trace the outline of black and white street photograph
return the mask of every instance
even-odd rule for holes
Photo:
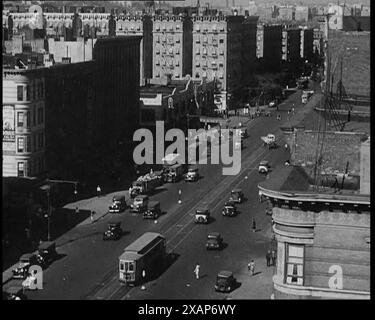
[[[2,280],[3,300],[125,300],[144,319],[180,318],[187,315],[203,316],[238,315],[241,303],[251,300],[370,300],[370,56],[370,0],[254,0],[106,1],[2,1],[2,96],[3,112],[2,177]]]

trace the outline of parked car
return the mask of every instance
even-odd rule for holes
[[[207,250],[214,249],[218,250],[222,249],[223,243],[223,239],[220,233],[216,232],[210,232],[207,237],[206,248]]]
[[[27,298],[23,291],[24,291],[22,286],[13,286],[3,290],[3,300],[27,300]]]
[[[139,195],[135,197],[133,201],[133,204],[131,204],[131,210],[132,212],[143,213],[147,208],[148,203],[149,201],[149,197],[146,195]]]
[[[185,181],[188,182],[193,182],[199,180],[199,176],[198,167],[193,167],[189,168],[187,173],[185,175]]]
[[[38,248],[38,252],[37,257],[39,264],[44,268],[48,266],[50,264],[56,259],[57,255],[55,242],[49,241],[45,241],[40,244]]]
[[[264,161],[261,161],[258,168],[258,172],[262,174],[267,174],[269,172],[270,166],[269,162],[266,160],[262,160]]]
[[[123,195],[114,195],[112,199],[112,203],[109,208],[109,212],[112,213],[119,213],[125,210],[127,205],[126,202],[125,196]]]
[[[37,255],[34,253],[28,253],[26,254],[25,254],[20,257],[18,266],[12,270],[14,280],[15,279],[24,279],[28,276],[29,268],[33,265],[40,265],[38,261]]]
[[[103,234],[103,240],[117,240],[121,238],[122,234],[121,222],[109,222],[107,228],[107,229]]]
[[[224,205],[224,207],[222,211],[222,214],[225,216],[234,216],[238,214],[237,209],[235,203],[236,202],[231,201],[227,201]]]
[[[161,215],[160,202],[158,201],[151,201],[148,203],[147,210],[143,212],[143,219],[156,219]]]
[[[195,223],[208,223],[210,215],[210,212],[208,208],[204,208],[202,207],[197,209],[195,215]]]
[[[236,280],[233,275],[232,271],[227,271],[223,270],[225,271],[220,271],[217,276],[215,286],[215,291],[224,292],[229,292],[235,288],[236,284]]]
[[[242,203],[244,199],[244,195],[242,191],[242,189],[233,189],[231,192],[231,194],[229,200],[233,202],[240,203]]]

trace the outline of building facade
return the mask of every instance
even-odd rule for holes
[[[295,14],[296,10],[295,7],[291,6],[280,6],[279,8],[279,12],[278,19],[281,20],[290,21],[295,20]]]
[[[142,36],[140,47],[140,85],[145,85],[147,79],[152,79],[152,66],[153,54],[150,53],[153,52],[152,31],[152,21],[151,16],[147,15],[129,15],[131,14],[123,15],[116,16],[116,35],[131,35]]]
[[[94,105],[94,74],[95,70],[93,61],[86,62],[58,64],[45,70],[46,78],[46,123],[45,125],[46,147],[45,153],[46,157],[46,168],[48,168],[49,177],[64,179],[74,179],[85,180],[85,176],[91,165],[87,163],[87,159],[91,158],[94,149],[93,140],[93,133],[94,131],[92,118]]]
[[[276,242],[277,260],[275,273],[273,277],[274,295],[276,299],[370,299],[370,213],[371,209],[369,181],[370,173],[370,140],[362,141],[361,134],[350,132],[328,132],[321,169],[324,175],[317,184],[313,184],[309,161],[315,156],[310,144],[314,136],[315,132],[296,130],[287,140],[292,152],[291,166],[278,168],[268,180],[258,184],[260,195],[268,200],[268,206],[272,208],[273,230]],[[349,167],[345,170],[345,163],[349,159]]]
[[[314,43],[313,45],[314,39],[314,29],[302,28],[300,30],[300,37],[301,41],[300,48],[300,55],[303,60],[311,63],[313,61],[314,47]]]
[[[295,64],[295,65],[299,63],[301,59],[301,34],[300,29],[294,28],[285,28],[282,32],[282,53],[283,51],[282,59],[287,62],[291,64]]]
[[[280,70],[281,61],[282,55],[282,25],[270,25],[264,24],[262,25],[258,25],[257,34],[257,56],[260,60],[260,66],[262,70]]]
[[[45,169],[45,77],[43,71],[39,69],[29,69],[3,68],[3,177],[33,177],[42,174]]]
[[[95,92],[95,105],[93,118],[95,131],[94,134],[94,141],[104,149],[109,147],[109,150],[115,150],[119,143],[125,143],[132,139],[133,133],[138,125],[139,92],[140,48],[141,37],[137,36],[118,36],[114,37],[99,38],[95,44],[94,49],[94,58],[96,69],[94,82]]]
[[[259,17],[255,16],[245,16],[243,24],[242,49],[242,61],[243,65],[242,74],[242,80],[243,86],[248,85],[251,81],[254,75],[256,67],[257,55],[257,25]]]
[[[192,116],[207,115],[212,115],[214,108],[214,91],[215,87],[213,81],[208,82],[204,80],[194,80],[189,77],[183,80],[174,80],[157,83],[149,84],[141,88],[140,97],[140,127],[155,128],[155,121],[164,121],[165,128],[179,128],[183,130],[190,128],[195,128],[194,124],[200,123],[197,117]]]
[[[155,15],[153,18],[152,34],[153,38],[153,53],[152,66],[153,64],[152,74],[153,78],[161,79],[164,76],[171,75],[172,79],[181,79],[187,74],[191,75],[192,71],[192,22],[190,17],[181,15],[177,16],[173,15]]]
[[[194,79],[207,79],[207,81],[217,80],[219,91],[217,102],[218,109],[222,111],[226,109],[228,104],[228,98],[237,90],[241,88],[242,70],[242,57],[243,53],[242,49],[243,45],[244,27],[244,16],[195,16],[193,20],[193,73],[192,75]],[[248,24],[249,28],[246,32],[252,32],[252,25]]]

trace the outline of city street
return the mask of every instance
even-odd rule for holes
[[[249,136],[244,142],[245,147],[242,152],[242,170],[238,176],[222,176],[220,165],[200,165],[199,168],[202,179],[194,183],[179,182],[175,184],[166,184],[159,188],[151,198],[160,202],[162,211],[166,212],[156,224],[128,211],[118,215],[108,214],[94,223],[77,226],[57,240],[57,250],[60,256],[43,274],[43,290],[27,292],[29,299],[164,299],[183,299],[241,298],[236,292],[244,292],[243,298],[269,298],[272,292],[272,267],[266,267],[265,255],[271,244],[271,218],[265,215],[265,205],[258,202],[257,184],[267,177],[258,174],[257,167],[261,160],[269,160],[272,167],[283,163],[289,156],[283,148],[283,140],[279,143],[281,147],[275,150],[269,150],[263,147],[260,137],[269,133],[273,133],[282,138],[279,126],[286,125],[286,111],[277,111],[282,115],[283,121],[277,121],[276,116],[256,118],[247,123]],[[166,238],[168,251],[175,253],[176,259],[159,278],[146,284],[146,289],[122,287],[118,280],[118,257],[126,246],[147,231],[161,232]],[[241,285],[229,295],[216,293],[213,288],[216,276],[219,270],[231,270]],[[221,215],[222,206],[235,186],[243,189],[247,201],[238,206],[241,213],[235,217],[225,217]],[[125,233],[119,241],[103,241],[102,236],[108,221],[121,221]],[[212,221],[207,225],[196,225],[192,222],[195,208],[204,202],[208,203],[213,217]],[[224,238],[225,248],[221,251],[206,251],[205,244],[208,231],[219,231]],[[296,114],[302,108],[299,91],[283,103],[291,105],[295,104]],[[254,277],[251,279],[246,265],[253,258],[256,264]],[[193,272],[196,262],[201,264],[201,280],[195,280]],[[96,211],[98,212],[110,204],[108,197],[103,197]],[[252,217],[257,221],[257,232],[253,233],[251,229]],[[182,204],[178,204],[178,190],[182,191]],[[20,282],[13,280],[6,284],[7,287]]]

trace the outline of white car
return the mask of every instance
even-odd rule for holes
[[[268,173],[270,168],[269,162],[264,160],[265,161],[261,161],[258,168],[258,172],[264,174]]]

